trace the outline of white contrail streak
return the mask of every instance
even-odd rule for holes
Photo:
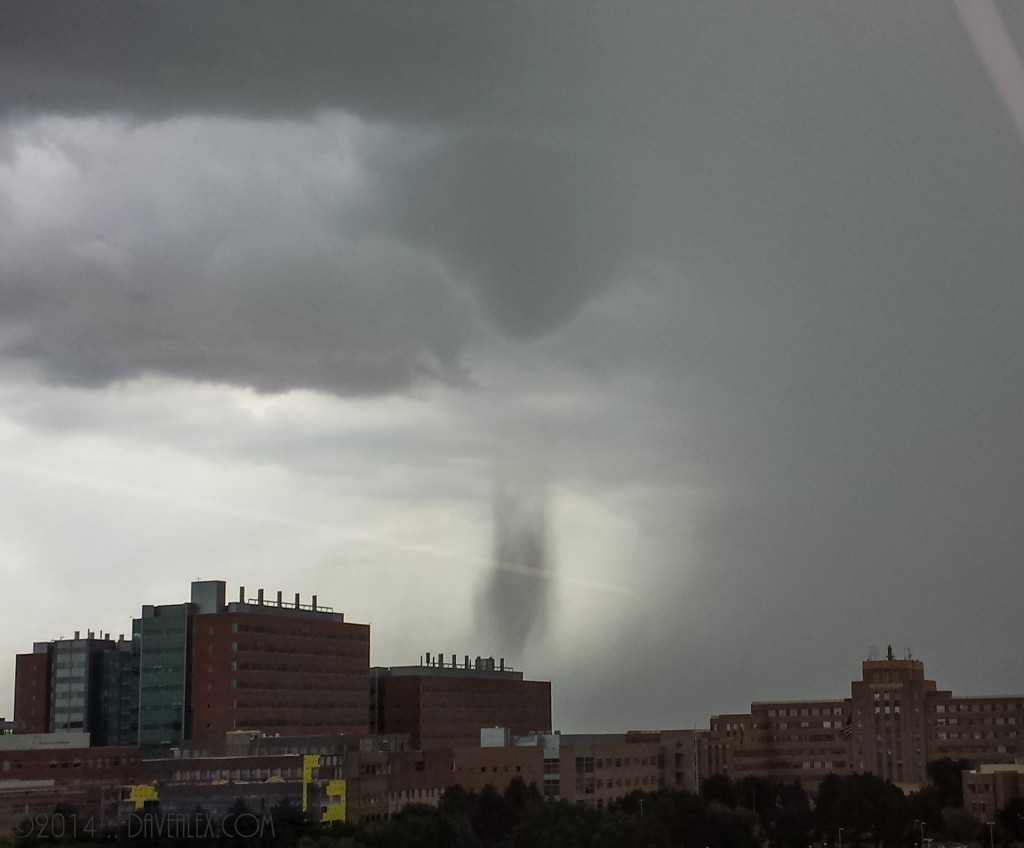
[[[1,458],[0,471],[41,480],[127,497],[148,499],[194,510],[293,529],[330,535],[345,541],[397,550],[435,561],[435,567],[455,561],[476,566],[494,566],[494,561],[475,558],[436,546],[402,541],[378,535],[355,532],[335,525],[298,518],[280,513],[238,506],[220,501],[181,495],[156,488]],[[498,562],[498,566],[504,570],[529,577],[577,586],[620,595],[633,595],[629,588],[615,584],[525,567],[517,564]]]

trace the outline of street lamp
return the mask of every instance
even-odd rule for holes
[[[994,848],[994,822],[985,822],[990,831],[990,848]]]

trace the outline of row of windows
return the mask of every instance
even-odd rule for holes
[[[287,710],[305,713],[312,711],[328,709],[344,709],[348,707],[352,713],[357,712],[365,717],[365,710],[361,704],[339,704],[337,699],[321,699],[317,700],[301,699],[253,699],[249,700],[233,700],[232,709],[245,710]]]
[[[734,754],[737,758],[761,756],[779,752],[779,746],[791,743],[800,749],[811,747],[808,743],[815,742],[823,743],[812,747],[818,748],[817,753],[845,751],[846,741],[836,736],[774,736],[769,739],[757,740],[760,746],[770,745],[772,747],[756,747],[746,746],[734,748]]]
[[[361,663],[368,660],[368,656],[361,648],[357,651],[342,653],[329,647],[319,650],[304,646],[287,646],[280,643],[268,644],[233,642],[230,649],[236,653],[257,653],[263,655],[306,658],[312,660],[316,658],[324,658],[331,662],[344,661],[355,661]],[[213,646],[209,646],[208,653],[212,653]],[[366,670],[364,666],[362,670],[365,675]]]
[[[59,682],[73,679],[80,680],[85,680],[87,677],[87,668],[83,665],[70,668],[58,668],[55,672],[55,679]]]
[[[617,778],[604,780],[600,779],[596,780],[596,789],[629,787],[633,786],[637,787],[639,786],[658,785],[659,781],[655,776],[645,775],[641,777],[633,777]],[[593,791],[592,787],[589,791]]]
[[[436,698],[424,699],[420,701],[421,710],[426,714],[445,714],[458,710],[465,712],[480,712],[491,711],[504,713],[511,707],[517,715],[547,715],[550,701],[546,699],[536,699],[524,698],[517,694],[511,696],[481,698],[477,697],[452,695],[443,699]],[[405,703],[405,699],[393,696],[392,703]],[[385,703],[389,699],[378,699]]]
[[[405,709],[412,710],[418,709],[423,715],[441,718],[457,712],[474,715],[478,714],[513,715],[524,717],[538,717],[548,715],[550,707],[547,701],[535,702],[513,695],[505,699],[497,698],[484,699],[454,696],[443,699],[416,699],[414,695],[403,696],[398,694],[385,698],[376,698],[377,702],[392,712]]]
[[[358,641],[369,642],[368,633],[365,629],[346,627],[342,630],[322,631],[312,632],[305,630],[298,632],[291,628],[260,625],[253,625],[234,621],[231,626],[231,633],[243,633],[264,634],[305,639],[320,639],[332,641]],[[209,633],[213,633],[214,629],[210,626]]]
[[[65,768],[75,768],[98,769],[102,768],[119,767],[122,763],[119,757],[111,758],[94,758],[66,760],[51,759],[48,764],[50,769]],[[26,765],[33,765],[18,759],[14,760],[6,759],[0,762],[0,771],[20,770]]]
[[[785,752],[775,751],[767,749],[751,753],[748,757],[736,757],[736,760],[753,760],[759,762],[752,762],[744,763],[741,767],[745,769],[761,768],[760,762],[767,762],[769,768],[797,768],[796,761],[792,762],[769,759],[775,757],[784,756]],[[795,752],[791,755],[810,757],[817,756],[822,758],[821,762],[828,763],[828,768],[843,768],[847,763],[843,760],[835,758],[843,752],[835,751],[804,751]]]
[[[660,758],[655,756],[647,757],[637,757],[620,757],[603,759],[599,758],[595,760],[595,769],[609,768],[616,767],[614,768],[644,765],[658,765]]]
[[[470,770],[474,770],[478,767],[472,766],[473,767],[465,766],[458,766],[454,771],[463,772]],[[478,770],[482,773],[486,773],[487,770],[487,766],[480,766]],[[522,772],[522,765],[515,765],[515,772]],[[508,765],[504,765],[504,772],[509,772],[511,767]],[[492,772],[497,772],[499,767],[497,766],[492,766],[491,768]]]
[[[760,729],[767,731],[775,730],[802,729],[841,729],[845,723],[840,719],[832,720],[827,718],[826,720],[814,721],[806,720],[798,722],[769,722],[764,724]],[[750,728],[752,731],[759,729],[758,723],[754,723]],[[742,732],[743,728],[741,725],[737,725]]]
[[[279,662],[279,663],[248,660],[231,661],[231,671],[250,671],[274,673],[285,673],[289,675],[304,674],[344,675],[349,676],[357,675],[365,681],[365,668],[357,668],[347,669],[338,667],[337,662],[338,658],[326,655],[322,655],[329,661],[322,664],[320,669],[296,668],[294,663]],[[309,657],[308,653],[302,656]]]
[[[967,725],[994,726],[1012,726],[1016,724],[1016,716],[1004,716],[991,717],[985,716],[974,720],[966,719],[959,719],[955,716],[947,718],[943,717],[936,718],[936,725],[941,726],[963,724]]]
[[[422,799],[438,799],[442,793],[440,789],[434,788],[426,789],[420,788],[418,789],[405,790],[395,793],[388,793],[389,806],[399,807],[403,806],[411,801],[416,801]]]
[[[937,752],[941,755],[969,756],[973,754],[988,757],[993,757],[993,750],[991,745],[971,745],[965,744],[965,740],[961,739],[956,745],[936,745]],[[996,753],[1002,754],[1009,753],[1006,746],[1000,745],[996,747]]]
[[[841,729],[845,723],[840,719],[826,719],[824,720],[805,720],[798,722],[786,722],[788,721],[758,723],[754,722],[748,725],[737,723],[726,723],[725,728],[725,734],[728,738],[734,735],[740,736],[745,732],[751,733],[760,730],[764,731],[796,729],[814,729],[827,728]],[[713,726],[712,730],[719,731],[719,727]]]
[[[842,715],[842,707],[838,706],[831,707],[810,707],[788,708],[769,709],[767,714],[771,717],[802,716],[837,715]]]
[[[356,728],[365,726],[365,716],[361,714],[340,714],[334,715],[318,714],[314,720],[291,716],[286,718],[263,716],[251,717],[247,719],[232,719],[231,724],[232,729],[250,728],[254,725],[258,725],[264,729],[275,727],[351,727]]]
[[[293,678],[280,683],[260,678],[253,680],[243,679],[231,679],[231,689],[267,691],[275,691],[279,690],[290,691],[348,692],[367,695],[367,689],[364,679],[349,680],[333,678],[329,680],[319,678],[313,683],[296,684]],[[207,690],[212,692],[212,684],[207,684]]]
[[[187,640],[184,633],[158,633],[154,634],[147,634],[140,642],[140,654],[147,656],[153,654],[184,653],[187,646]]]
[[[970,739],[989,739],[1002,738],[1004,734],[997,735],[992,731],[967,731],[963,732],[955,731],[938,731],[935,737],[941,740]],[[1015,731],[1010,731],[1004,735],[1009,738],[1014,738],[1016,735]]]
[[[1010,702],[973,702],[971,703],[964,703],[936,704],[935,709],[936,713],[972,712],[1015,712],[1019,709],[1024,710],[1024,703]]]
[[[300,779],[302,775],[302,767],[297,765],[292,767],[267,767],[200,769],[183,769],[175,770],[172,774],[172,782],[188,782],[230,780],[251,780],[266,781],[271,778],[288,779]]]
[[[1014,712],[1018,710],[1024,711],[1024,702],[997,701],[937,704],[933,707],[937,713],[952,712]],[[767,709],[768,717],[793,717],[842,715],[843,708],[839,706],[831,707],[792,707]],[[890,692],[874,692],[874,700],[884,703],[889,701],[893,707],[900,707],[899,697],[890,698]],[[729,722],[724,725],[726,730],[742,729],[746,724]],[[718,730],[719,724],[714,722],[713,729]]]
[[[166,699],[170,696],[180,696],[184,689],[184,684],[180,674],[167,674],[158,676],[147,677],[140,682],[140,693],[143,699]]]
[[[81,647],[70,649],[61,649],[59,646],[56,651],[56,657],[55,661],[58,666],[66,665],[72,663],[83,663],[88,653],[87,648]]]
[[[759,729],[766,731],[773,730],[825,728],[842,729],[845,723],[841,720],[830,721],[826,720],[819,723],[813,721],[766,723],[760,727],[756,722],[749,725],[738,723],[724,723],[725,737],[742,737],[745,731],[751,733]],[[980,717],[971,723],[984,726],[1016,726],[1016,716],[1006,716]],[[876,706],[873,712],[875,716],[891,716],[898,721],[901,717],[900,707],[898,703],[893,705]],[[962,707],[960,712],[978,713],[1000,711],[992,709],[992,703],[983,705],[972,705],[969,711]],[[954,725],[965,720],[954,717],[936,717],[935,722],[938,726]],[[1014,704],[1004,705],[1003,711],[1013,711]],[[721,725],[713,722],[712,731],[720,731]],[[940,704],[936,712],[943,713],[943,708]],[[861,715],[863,711],[858,709],[856,714]],[[862,727],[863,723],[858,721],[858,727]],[[948,712],[955,712],[951,706]]]

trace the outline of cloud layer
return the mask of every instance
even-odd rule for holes
[[[401,3],[111,3],[101,5],[16,2],[0,35],[0,353],[9,515],[3,560],[8,578],[28,592],[30,573],[43,572],[65,620],[75,603],[66,589],[86,567],[128,582],[118,608],[138,602],[124,566],[159,539],[162,591],[215,571],[247,585],[286,573],[375,625],[375,662],[410,662],[423,650],[501,655],[556,683],[557,718],[571,730],[696,723],[759,698],[840,695],[870,644],[909,644],[943,685],[963,691],[1024,691],[1024,669],[1007,633],[1020,589],[1023,383],[1024,141],[953,3],[704,2],[635,8],[622,3],[415,6]],[[542,457],[549,579],[493,566],[495,467]],[[1020,53],[1024,23],[1020,6],[997,3],[997,16]],[[126,492],[147,492],[120,522]],[[979,643],[993,659],[989,670],[974,661]]]

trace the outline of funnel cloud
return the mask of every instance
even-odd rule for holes
[[[486,619],[484,625],[503,653],[521,656],[530,638],[543,632],[551,602],[551,561],[548,539],[548,502],[547,485],[538,472],[524,471],[498,473],[493,496],[493,565],[484,588],[481,609]]]

